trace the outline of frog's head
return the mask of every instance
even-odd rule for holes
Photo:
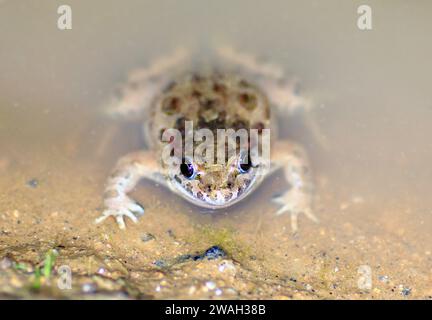
[[[185,199],[195,204],[200,206],[214,209],[227,207],[237,202],[247,196],[259,183],[261,177],[260,166],[253,161],[248,157],[241,153],[231,157],[223,164],[211,162],[205,160],[194,161],[190,159],[186,159],[179,164],[171,169],[169,174],[170,178],[171,186],[176,192],[181,194]]]

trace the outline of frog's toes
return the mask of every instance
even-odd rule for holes
[[[124,217],[128,217],[135,223],[139,222],[138,221],[137,215],[141,215],[144,214],[144,208],[140,205],[126,196],[119,198],[109,199],[105,201],[106,208],[103,212],[102,215],[95,220],[96,223],[99,223],[103,221],[107,218],[111,216],[115,218],[120,229],[125,229]]]
[[[303,213],[308,218],[314,222],[318,224],[318,218],[314,214],[310,206],[310,201],[305,198],[304,195],[295,193],[291,191],[281,196],[276,197],[271,200],[276,203],[282,205],[276,212],[276,215],[280,215],[285,213],[289,213],[291,218],[291,227],[293,233],[297,233],[298,229],[298,216]]]

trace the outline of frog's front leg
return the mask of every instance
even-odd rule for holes
[[[141,215],[144,213],[144,208],[139,204],[127,195],[136,185],[140,179],[145,178],[158,182],[162,182],[161,176],[158,172],[158,163],[152,151],[140,151],[126,155],[119,160],[107,182],[104,195],[104,201],[105,209],[100,217],[95,220],[96,223],[99,223],[111,216],[115,217],[120,229],[125,229],[124,217],[129,217],[135,224],[138,220],[136,214]]]
[[[290,142],[284,141],[278,141],[272,148],[272,172],[281,168],[287,181],[291,188],[272,200],[277,203],[283,206],[275,213],[279,215],[288,212],[291,216],[291,222],[292,232],[296,233],[298,229],[298,215],[303,213],[314,222],[318,222],[318,220],[312,211],[312,190],[313,186],[311,174],[306,154],[302,147]]]

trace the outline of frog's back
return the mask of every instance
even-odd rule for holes
[[[204,128],[212,130],[215,135],[217,129],[259,129],[270,128],[270,108],[267,97],[256,85],[241,77],[230,74],[224,74],[213,72],[205,74],[192,74],[184,75],[169,83],[163,92],[155,99],[149,115],[147,132],[152,146],[159,145],[162,134],[166,129],[178,129],[184,136],[185,121],[192,121],[195,130]]]

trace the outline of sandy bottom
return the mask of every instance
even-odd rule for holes
[[[317,186],[315,211],[320,220],[318,225],[301,216],[299,235],[291,235],[289,215],[275,216],[277,206],[269,202],[272,196],[288,184],[277,176],[268,179],[256,193],[243,203],[228,210],[212,214],[204,212],[173,195],[166,189],[148,182],[142,182],[132,195],[147,208],[137,225],[128,221],[126,232],[119,230],[113,219],[97,226],[92,221],[101,214],[103,182],[117,157],[139,145],[139,138],[127,139],[135,136],[136,129],[126,129],[111,122],[85,121],[71,118],[69,122],[55,125],[54,116],[43,127],[20,126],[20,132],[6,127],[0,137],[2,148],[0,162],[0,298],[53,298],[231,299],[432,299],[431,219],[418,220],[421,201],[409,195],[385,198],[370,194],[354,194],[324,172],[316,171]],[[62,270],[72,270],[71,289],[64,289],[61,274]],[[206,250],[217,245],[226,255],[213,259],[205,255]],[[24,120],[8,115],[11,124]],[[367,281],[369,270],[371,282]]]

